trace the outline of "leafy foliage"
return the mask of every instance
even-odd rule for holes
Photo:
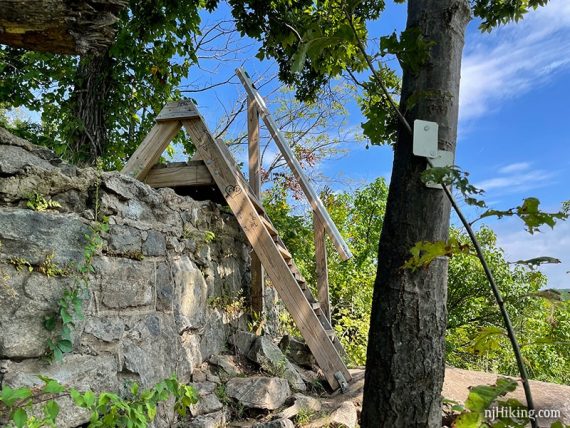
[[[410,251],[411,256],[402,267],[404,269],[410,269],[414,271],[420,268],[426,268],[436,259],[440,257],[452,257],[453,255],[462,253],[467,254],[471,253],[469,244],[463,244],[454,238],[450,238],[447,242],[439,241],[435,242],[421,241],[415,244],[413,248]]]
[[[484,212],[479,218],[483,218],[493,216],[500,218],[511,216],[517,216],[523,221],[528,232],[532,234],[537,231],[539,231],[539,227],[546,225],[550,226],[552,229],[555,225],[557,220],[565,220],[568,218],[568,214],[564,209],[558,212],[550,213],[542,212],[539,208],[540,202],[537,198],[529,197],[524,200],[522,205],[506,210],[496,210],[490,209]]]
[[[50,199],[46,199],[43,195],[36,193],[31,194],[25,206],[35,211],[43,212],[47,210],[52,209],[60,208],[61,206],[58,202]]]
[[[181,98],[177,87],[192,65],[197,61],[192,36],[199,32],[201,0],[178,1],[174,0],[140,1],[132,0],[121,14],[116,38],[108,52],[110,66],[105,69],[109,86],[104,107],[108,143],[102,155],[108,168],[118,168],[140,143],[152,125],[154,117],[167,100]],[[75,161],[95,160],[85,158],[86,153],[74,153],[70,151],[69,142],[75,132],[84,126],[77,121],[74,103],[74,91],[81,86],[79,69],[82,64],[79,57],[27,51],[3,46],[0,50],[0,104],[15,107],[21,106],[41,114],[41,121],[39,125],[23,122],[17,124],[16,133],[35,143],[47,145],[63,157]],[[83,63],[89,63],[93,57],[82,59]]]
[[[322,192],[321,197],[341,233],[347,241],[354,258],[342,263],[331,245],[328,249],[329,275],[333,324],[352,364],[363,365],[366,359],[367,338],[374,277],[377,269],[377,244],[381,231],[387,193],[386,184],[380,179],[352,193]],[[517,370],[496,304],[480,263],[466,243],[469,237],[452,228],[449,243],[427,244],[426,253],[422,248],[426,243],[420,243],[416,269],[433,257],[452,255],[449,262],[448,295],[449,322],[446,339],[448,363],[456,367],[479,370],[491,370],[516,376]],[[564,383],[570,382],[568,366],[570,359],[567,343],[570,338],[570,303],[542,289],[546,284],[546,276],[529,266],[508,263],[501,249],[497,247],[496,234],[487,227],[483,227],[476,233],[517,331],[523,337],[522,352],[532,377],[540,380]],[[307,280],[315,286],[315,276],[312,218],[294,212],[288,201],[286,186],[279,184],[265,194],[264,205]],[[289,331],[294,331],[292,324],[288,324]]]
[[[482,19],[482,21],[479,28],[483,31],[490,31],[497,26],[506,24],[512,21],[519,22],[530,9],[536,9],[547,4],[549,0],[471,0],[474,15]]]
[[[377,246],[384,216],[387,193],[387,187],[384,179],[378,179],[354,193],[336,193],[326,190],[321,193],[321,197],[354,256],[352,259],[343,262],[332,245],[328,244],[329,286],[333,323],[337,336],[347,351],[350,362],[356,365],[363,365],[366,357],[366,348],[372,298],[374,276],[377,268]],[[316,284],[312,218],[308,216],[292,214],[285,186],[278,185],[265,194],[264,205],[269,215],[292,254],[303,275],[315,291]],[[293,326],[289,324],[288,333],[296,334]]]
[[[467,204],[483,208],[487,207],[484,201],[477,198],[484,193],[484,190],[479,189],[470,183],[468,179],[469,173],[462,170],[456,166],[450,166],[448,167],[435,167],[427,169],[422,174],[421,178],[424,183],[434,183],[453,187],[460,191],[464,199]]]
[[[402,68],[410,71],[414,74],[418,72],[423,65],[429,60],[429,49],[436,43],[425,39],[418,28],[405,29],[401,34],[399,40],[395,32],[388,36],[381,37],[380,42],[380,52],[382,56],[389,54],[396,56]]]
[[[116,428],[122,427],[145,428],[156,418],[158,404],[167,401],[170,397],[174,397],[174,409],[181,416],[185,415],[188,407],[198,402],[197,392],[190,386],[180,384],[174,376],[160,382],[148,390],[140,390],[138,383],[131,383],[128,394],[125,398],[110,392],[96,393],[90,390],[81,392],[76,389],[65,386],[54,380],[44,376],[39,376],[44,385],[33,387],[11,388],[5,385],[0,391],[0,415],[8,414],[7,426],[19,428],[38,428],[48,426],[56,427],[60,408],[56,400],[65,397],[70,397],[77,407],[88,410],[91,414],[87,427]],[[37,416],[39,406],[44,416]]]
[[[570,355],[567,346],[570,336],[570,304],[562,300],[560,294],[543,289],[546,284],[546,277],[540,272],[525,265],[514,265],[505,260],[503,251],[496,246],[496,236],[489,228],[483,227],[476,234],[508,309],[517,334],[522,339],[521,351],[531,377],[539,380],[562,383],[569,383],[568,364]],[[457,254],[449,261],[448,288],[448,329],[446,337],[447,362],[455,367],[478,370],[493,371],[510,375],[517,375],[518,371],[510,349],[510,345],[483,270],[477,258],[467,254]],[[452,228],[451,237],[457,237],[461,234]]]

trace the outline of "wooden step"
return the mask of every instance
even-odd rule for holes
[[[280,253],[285,260],[292,260],[292,256],[288,250],[283,246],[279,243],[276,244],[278,245],[276,245]]]
[[[250,199],[254,206],[257,212],[257,213],[262,214],[260,217],[264,217],[265,213],[265,211],[262,202],[256,197],[251,194],[248,194],[249,199]]]
[[[270,221],[264,216],[260,216],[261,220],[263,224],[271,235],[276,237],[277,235],[278,237],[278,232]]]

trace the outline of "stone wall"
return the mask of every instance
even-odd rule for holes
[[[171,189],[154,190],[142,183],[118,173],[100,173],[90,168],[81,169],[61,162],[48,150],[32,145],[0,129],[0,384],[12,386],[39,383],[36,374],[42,373],[76,387],[120,391],[128,381],[135,380],[148,387],[175,373],[181,381],[190,382],[193,370],[212,355],[225,352],[229,335],[237,328],[246,329],[247,318],[235,302],[248,297],[250,249],[235,219],[228,209],[208,201],[200,202],[178,195]],[[103,235],[104,245],[93,261],[94,270],[89,279],[89,296],[85,304],[85,317],[74,330],[74,351],[60,363],[49,363],[44,359],[49,334],[42,325],[44,317],[54,311],[64,289],[77,279],[73,275],[48,277],[37,269],[50,256],[59,267],[81,263],[88,233],[95,217],[96,205],[102,215],[108,217],[109,231]],[[60,207],[44,211],[34,211],[25,205],[34,193],[58,202]],[[74,426],[85,420],[85,416],[64,406],[66,426]],[[169,426],[168,415],[162,414],[162,425]]]

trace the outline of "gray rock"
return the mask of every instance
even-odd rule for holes
[[[55,169],[55,167],[48,161],[33,154],[21,147],[15,146],[2,146],[2,150],[0,156],[0,173],[8,175],[18,173],[26,167],[31,166],[42,169],[49,170]]]
[[[358,420],[357,417],[357,411],[355,405],[350,401],[348,401],[343,403],[331,414],[330,419],[331,424],[335,424],[338,426],[348,428],[356,428]]]
[[[121,339],[124,331],[124,323],[119,318],[113,317],[98,318],[94,317],[89,317],[86,322],[84,329],[84,332],[93,336],[105,342],[112,342]]]
[[[223,406],[215,394],[207,394],[209,395],[200,396],[198,403],[190,406],[190,411],[193,416],[198,416],[215,412],[222,410]]]
[[[251,333],[240,330],[237,330],[230,338],[230,343],[233,347],[236,354],[247,355],[255,341],[257,340],[257,336]]]
[[[318,399],[300,394],[297,393],[293,396],[295,401],[293,405],[280,412],[277,416],[281,418],[292,418],[298,414],[304,411],[313,413],[321,411],[321,403]]]
[[[290,395],[290,389],[287,381],[283,379],[274,377],[252,377],[250,378],[236,378],[230,379],[226,385],[226,392],[228,396],[235,399],[241,404],[246,407],[251,408],[274,410],[282,406]]]
[[[220,410],[220,411],[204,415],[201,415],[192,419],[189,421],[180,422],[178,425],[179,428],[219,428],[227,426],[226,424],[227,420],[226,412],[224,410]]]
[[[149,261],[139,261],[121,258],[101,257],[95,259],[93,263],[95,269],[100,279],[99,284],[100,289],[99,302],[106,307],[110,309],[122,309],[133,308],[152,305],[154,301],[154,263]]]
[[[176,300],[177,304],[175,311],[180,319],[177,321],[181,326],[191,328],[199,328],[203,326],[207,301],[207,285],[200,271],[192,262],[187,255],[172,259],[172,272],[178,296]]]
[[[229,355],[213,355],[209,358],[209,362],[219,367],[229,376],[234,377],[243,373],[243,370],[238,366],[237,362],[233,356]]]
[[[143,244],[143,254],[147,256],[162,256],[166,255],[166,240],[165,236],[161,233],[154,231],[150,230],[146,239]]]
[[[203,358],[208,358],[213,355],[219,354],[226,351],[228,330],[224,324],[222,315],[217,309],[209,312],[208,317],[204,325],[208,326],[203,333],[200,344],[201,353]]]
[[[294,428],[295,426],[293,422],[289,419],[285,419],[281,418],[282,419],[273,420],[273,421],[255,424],[252,428]]]
[[[276,376],[282,377],[287,379],[292,388],[301,391],[306,391],[306,386],[299,373],[275,344],[266,336],[260,336],[255,342],[251,348],[247,356],[253,361],[259,364],[265,370]]]
[[[138,255],[138,256],[142,255],[142,240],[140,231],[132,227],[117,225],[111,225],[108,235],[108,250],[113,254],[129,256]]]
[[[300,366],[305,367],[309,369],[316,365],[316,361],[309,348],[305,343],[295,338],[288,335],[285,335],[282,339],[279,344],[279,348],[287,355],[287,357]]]
[[[0,278],[8,277],[5,283],[0,280],[0,338],[0,358],[12,358],[16,359],[40,357],[45,353],[47,341],[50,335],[43,326],[43,318],[52,313],[62,295],[64,287],[70,287],[74,285],[74,278],[48,277],[36,272],[30,273],[26,268],[19,272],[12,265],[1,265]]]
[[[42,385],[41,380],[36,376],[40,374],[55,379],[61,383],[83,391],[90,389],[96,392],[107,391],[115,391],[119,388],[117,377],[118,368],[116,358],[111,355],[92,356],[88,355],[67,355],[61,364],[51,364],[43,360],[25,360],[19,363],[8,361],[2,362],[2,371],[4,371],[3,385],[13,387]],[[61,410],[58,419],[58,427],[64,428],[77,426],[89,421],[89,412],[77,408],[68,397],[57,400]]]
[[[157,300],[156,305],[157,310],[161,311],[170,312],[174,311],[175,293],[175,287],[170,270],[169,263],[156,263],[156,281],[155,283]]]
[[[48,212],[38,212],[27,209],[13,209],[5,208],[0,211],[0,240],[2,244],[0,251],[0,257],[7,259],[15,257],[22,258],[37,266],[44,261],[47,255],[54,253],[53,261],[62,265],[74,261],[80,261],[83,257],[83,249],[86,244],[85,235],[89,233],[88,227],[77,217],[73,215]]]
[[[142,317],[131,330],[125,333],[125,337],[121,342],[121,352],[124,370],[138,375],[144,388],[151,387],[158,382],[169,377],[174,373],[178,374],[180,380],[190,378],[191,368],[183,359],[181,353],[181,343],[173,319],[163,315],[151,314]]]

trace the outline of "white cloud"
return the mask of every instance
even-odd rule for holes
[[[552,0],[547,6],[531,12],[521,21],[495,30],[490,34],[469,33],[463,61],[460,100],[460,115],[462,120],[477,118],[497,109],[503,101],[517,97],[534,88],[548,82],[556,72],[570,69],[570,0]]]
[[[514,173],[524,171],[530,169],[531,164],[528,162],[520,162],[518,163],[513,163],[500,168],[498,171],[499,173],[504,174]]]
[[[530,163],[518,163],[505,166],[498,170],[498,176],[476,183],[475,186],[488,192],[492,190],[503,194],[510,193],[515,193],[521,191],[526,191],[547,186],[553,182],[557,174],[557,171],[548,171],[539,169],[535,170],[530,170]]]
[[[548,288],[570,288],[570,274],[565,273],[570,270],[570,222],[559,223],[552,229],[544,227],[542,233],[536,233],[532,235],[522,230],[514,232],[502,232],[501,229],[506,228],[512,229],[515,219],[505,226],[494,226],[498,236],[498,243],[505,251],[506,256],[508,261],[526,260],[541,256],[548,256],[557,258],[561,260],[562,264],[544,265],[541,269],[548,277]],[[517,221],[517,225],[522,229],[521,223]]]

